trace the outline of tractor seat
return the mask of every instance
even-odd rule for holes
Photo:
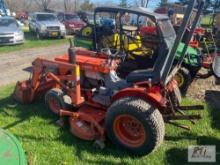
[[[134,83],[143,81],[147,81],[149,78],[153,78],[153,70],[151,69],[146,69],[142,70],[136,70],[128,74],[128,76],[126,78],[127,82],[130,83]]]

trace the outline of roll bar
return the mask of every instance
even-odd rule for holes
[[[169,52],[167,56],[162,59],[157,59],[155,66],[156,66],[154,70],[152,82],[155,83],[159,82],[165,85],[166,84],[168,83],[171,78],[175,75],[179,68],[182,63],[186,53],[188,46],[189,43],[193,33],[196,27],[203,9],[204,5],[204,0],[193,0],[189,1],[187,9],[186,9],[184,18],[176,37],[175,41],[171,50],[169,50]],[[179,44],[182,40],[184,34],[190,21],[190,18],[194,10],[195,5],[196,7],[196,2],[198,2],[198,7],[195,18],[191,27],[190,26],[190,31],[186,41],[185,45],[183,49],[179,60],[176,66],[173,68],[173,63],[175,58],[176,52],[178,48]],[[172,67],[173,69],[171,72]]]

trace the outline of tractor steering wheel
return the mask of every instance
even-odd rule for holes
[[[126,53],[121,51],[121,50],[112,49],[108,48],[104,48],[100,50],[102,51],[101,52],[105,54],[110,58],[119,58],[124,61],[126,57]]]

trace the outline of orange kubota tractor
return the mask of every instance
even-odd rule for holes
[[[196,2],[196,0],[192,0],[188,6],[187,11],[177,37],[168,17],[150,12],[120,8],[120,14],[118,8],[112,8],[112,12],[122,15],[125,12],[133,12],[139,16],[143,15],[147,16],[156,21],[161,40],[160,49],[161,50],[158,54],[153,69],[136,70],[128,74],[127,79],[122,79],[117,76],[117,67],[122,63],[125,56],[123,52],[119,51],[114,52],[107,48],[97,52],[82,50],[76,50],[72,45],[69,50],[69,54],[58,57],[53,61],[38,58],[33,63],[33,74],[31,79],[23,82],[18,82],[14,94],[16,100],[25,103],[31,102],[40,96],[45,94],[45,101],[50,110],[62,117],[67,116],[69,120],[71,131],[75,136],[85,140],[95,141],[99,144],[103,144],[106,136],[116,145],[136,155],[144,155],[148,154],[158,147],[163,140],[165,132],[164,121],[171,123],[172,120],[189,120],[194,123],[193,119],[200,119],[200,115],[187,115],[183,110],[194,109],[201,109],[201,106],[180,106],[181,97],[178,88],[177,84],[173,77],[180,67],[186,51],[188,43],[184,48],[179,62],[174,68],[172,64],[174,60],[176,51],[185,31]],[[198,11],[190,31],[187,42],[189,43],[193,32],[199,19],[204,2],[198,1]],[[101,10],[104,8],[100,7],[95,10]],[[183,128],[187,127],[176,125]]]

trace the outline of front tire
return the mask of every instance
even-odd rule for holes
[[[49,110],[54,113],[54,114],[59,115],[60,111],[60,109],[66,109],[66,103],[64,101],[64,94],[62,90],[57,88],[54,88],[50,90],[46,93],[45,98],[45,103],[48,109]]]
[[[107,134],[110,139],[115,145],[120,147],[128,151],[133,154],[141,156],[146,155],[150,153],[159,147],[163,140],[165,132],[165,128],[164,123],[162,116],[159,111],[150,105],[145,101],[141,99],[137,98],[127,97],[129,98],[124,98],[117,101],[112,104],[108,110],[106,117],[106,126]]]

